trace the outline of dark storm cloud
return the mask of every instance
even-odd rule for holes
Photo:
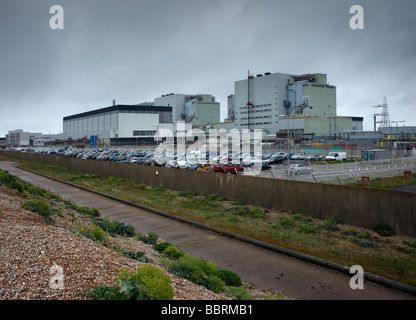
[[[40,0],[36,1],[2,0],[0,4],[0,111],[0,136],[19,127],[32,132],[57,133],[62,129],[62,117],[68,115],[110,105],[113,99],[126,104],[151,101],[159,95],[171,92],[182,93],[209,93],[215,95],[225,111],[227,95],[234,92],[234,81],[246,78],[248,68],[253,73],[274,72],[297,73],[327,72],[329,82],[337,86],[338,115],[364,116],[372,121],[373,105],[381,103],[384,96],[388,96],[391,118],[406,118],[406,125],[416,125],[415,106],[415,22],[416,6],[412,0],[389,1],[277,0],[170,0],[138,0],[108,1],[86,0]],[[49,8],[56,3],[64,8],[64,30],[50,30],[49,25]],[[351,30],[349,7],[358,3],[364,7],[365,30]]]

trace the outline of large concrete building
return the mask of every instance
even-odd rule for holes
[[[174,131],[172,120],[172,107],[166,106],[158,106],[142,104],[142,105],[114,105],[113,106],[82,113],[69,116],[63,118],[63,139],[77,139],[85,137],[96,136],[99,140],[103,140],[106,144],[121,143],[132,143],[144,141],[153,141],[155,133],[159,128],[164,127]]]
[[[163,106],[168,106],[172,108],[172,119],[173,123],[177,123],[179,121],[184,121],[187,123],[191,123],[194,125],[200,125],[216,123],[220,122],[220,103],[215,101],[215,97],[209,94],[198,94],[194,95],[186,94],[178,94],[170,93],[154,99],[154,105]]]
[[[228,114],[225,127],[234,127],[238,129],[262,129],[264,134],[272,136],[279,132],[296,131],[306,135],[325,136],[331,136],[340,131],[362,130],[362,117],[337,116],[336,87],[327,83],[327,75],[322,73],[298,75],[268,72],[254,76],[249,74],[247,78],[235,82],[234,93],[228,97]],[[234,122],[234,126],[230,126],[230,122]]]

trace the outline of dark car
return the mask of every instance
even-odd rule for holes
[[[261,170],[270,170],[272,168],[267,161],[262,161],[262,166]]]
[[[267,162],[270,164],[272,164],[283,163],[285,159],[283,156],[280,156],[276,155],[271,157],[270,157]]]

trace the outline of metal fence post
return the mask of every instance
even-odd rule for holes
[[[328,164],[326,160],[323,161],[326,163],[327,173],[327,183],[329,183],[329,168]]]

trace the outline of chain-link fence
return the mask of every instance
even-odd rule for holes
[[[412,173],[416,168],[416,157],[399,157],[394,158],[360,161],[357,160],[347,161],[326,162],[325,160],[319,162],[313,163],[305,161],[287,161],[283,164],[277,165],[273,165],[267,170],[263,170],[260,175],[267,178],[284,179],[290,179],[296,181],[305,181],[335,184],[346,184],[364,180],[366,181],[371,180],[390,177],[404,176]]]

